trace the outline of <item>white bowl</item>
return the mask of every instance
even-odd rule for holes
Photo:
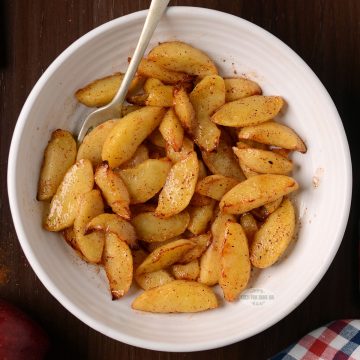
[[[73,96],[74,91],[91,80],[126,68],[128,56],[132,54],[147,13],[142,11],[109,22],[93,30],[75,42],[56,59],[38,81],[28,98],[18,119],[11,146],[8,171],[8,190],[13,219],[20,242],[27,258],[39,278],[55,298],[72,313],[89,326],[114,339],[143,348],[167,351],[194,351],[214,348],[237,342],[260,332],[282,319],[305,299],[318,283],[330,265],[341,242],[347,222],[351,196],[351,165],[348,145],[342,124],[336,109],[326,90],[308,66],[290,49],[278,39],[259,27],[235,16],[203,8],[171,7],[159,25],[149,47],[161,41],[176,39],[187,42],[205,51],[214,59],[222,75],[244,74],[258,82],[266,94],[283,95],[289,105],[282,120],[296,129],[309,146],[306,155],[296,154],[293,159],[299,166],[295,174],[302,188],[295,198],[301,224],[298,237],[288,254],[280,263],[255,275],[250,284],[254,289],[233,304],[224,303],[216,310],[191,315],[187,314],[155,315],[133,311],[130,306],[136,292],[134,288],[127,297],[111,302],[105,275],[95,267],[83,263],[58,235],[47,232],[41,228],[43,205],[35,200],[38,177],[44,149],[51,132],[57,128],[75,130],[87,109],[77,104]]]

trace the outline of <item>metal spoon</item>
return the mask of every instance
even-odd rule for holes
[[[150,6],[137,46],[123,79],[121,85],[113,99],[110,103],[94,111],[88,115],[81,126],[77,139],[80,144],[89,130],[104,122],[109,119],[120,118],[121,108],[127,93],[129,87],[151,38],[170,0],[152,0]]]

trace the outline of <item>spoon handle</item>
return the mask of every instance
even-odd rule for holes
[[[146,19],[137,45],[120,87],[118,90],[111,103],[111,105],[116,104],[122,104],[124,100],[131,82],[137,70],[139,64],[150,41],[158,23],[160,20],[170,0],[152,0],[147,17]]]

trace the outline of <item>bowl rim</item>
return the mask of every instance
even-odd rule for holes
[[[7,180],[9,201],[13,221],[18,238],[25,255],[35,273],[46,288],[66,309],[80,320],[92,328],[116,340],[135,346],[153,350],[173,352],[179,351],[184,352],[207,350],[222,347],[245,339],[260,333],[283,319],[304,301],[319,283],[328,269],[334,258],[342,241],[347,224],[351,205],[352,187],[352,169],[350,151],[342,121],[334,104],[329,94],[317,76],[298,54],[278,38],[263,28],[251,22],[240,17],[216,10],[201,7],[181,6],[172,6],[167,9],[168,14],[186,15],[188,11],[195,12],[202,16],[220,16],[232,21],[240,21],[247,27],[280,47],[318,83],[319,89],[327,100],[337,122],[344,152],[346,172],[344,176],[346,184],[344,191],[345,203],[345,210],[340,219],[336,238],[326,260],[307,286],[293,302],[275,317],[264,321],[252,331],[241,335],[234,334],[225,338],[220,338],[216,341],[182,345],[183,344],[172,344],[162,341],[145,340],[119,332],[115,333],[105,325],[91,318],[79,307],[74,304],[68,296],[60,291],[48,276],[28,242],[26,233],[20,217],[19,204],[15,183],[17,154],[28,113],[47,80],[68,57],[89,40],[123,23],[145,18],[148,10],[138,11],[109,21],[93,29],[76,40],[61,53],[49,66],[36,83],[25,102],[18,118],[14,131],[9,152]]]

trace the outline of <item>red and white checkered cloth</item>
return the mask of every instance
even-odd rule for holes
[[[280,353],[271,358],[271,360],[356,360],[360,360],[360,320],[340,320],[332,322],[325,326],[317,329],[306,335],[298,342],[292,345]]]

